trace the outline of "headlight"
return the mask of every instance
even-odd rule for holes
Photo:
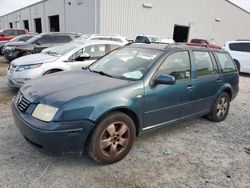
[[[53,119],[55,115],[58,110],[58,108],[47,105],[41,103],[39,104],[38,104],[32,114],[32,116],[40,120],[48,122],[52,120]]]
[[[6,50],[14,50],[15,48],[15,46],[7,46],[3,48]]]
[[[17,67],[16,71],[22,71],[30,69],[38,68],[43,64],[41,63],[39,64],[25,65],[21,65]]]

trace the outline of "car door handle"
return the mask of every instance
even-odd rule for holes
[[[190,91],[195,87],[191,85],[188,85],[186,89]]]
[[[218,79],[216,80],[217,84],[221,84],[222,82],[222,80],[220,79]]]

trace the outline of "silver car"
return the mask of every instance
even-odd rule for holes
[[[80,69],[89,65],[99,58],[103,56],[113,50],[123,45],[122,43],[112,41],[96,40],[91,40],[85,41],[77,40],[65,44],[60,46],[55,47],[45,50],[41,53],[24,56],[12,61],[8,69],[7,77],[9,86],[15,88],[19,88],[25,84],[30,80],[40,77],[47,74],[54,73],[60,71],[64,71]]]

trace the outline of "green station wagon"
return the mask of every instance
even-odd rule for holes
[[[113,163],[119,161],[127,155],[133,145],[136,136],[144,132],[196,117],[205,116],[210,120],[217,122],[224,120],[228,114],[230,103],[237,95],[239,88],[239,75],[233,60],[227,52],[221,49],[214,49],[176,44],[138,44],[134,43],[118,49],[101,58],[84,70],[55,73],[30,82],[22,87],[12,103],[12,109],[16,124],[27,141],[40,150],[50,153],[70,153],[75,152],[82,153],[86,148],[90,157],[99,163]]]

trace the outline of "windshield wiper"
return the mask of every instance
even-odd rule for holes
[[[107,76],[112,78],[114,77],[102,71],[92,70],[92,71],[89,69],[91,72],[97,73],[101,75]]]

